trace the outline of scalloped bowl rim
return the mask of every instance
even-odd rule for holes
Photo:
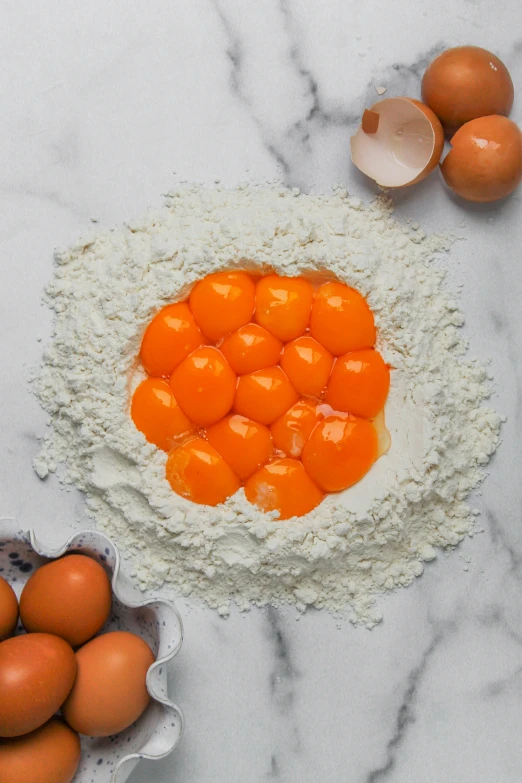
[[[119,760],[114,769],[111,776],[111,783],[117,783],[118,776],[123,767],[131,762],[137,762],[142,759],[153,761],[165,758],[176,748],[184,732],[185,722],[183,712],[175,703],[156,692],[153,681],[156,670],[165,665],[175,657],[182,646],[184,633],[182,618],[172,601],[159,597],[153,597],[140,601],[133,601],[123,597],[119,587],[121,560],[119,550],[115,543],[106,535],[94,529],[84,529],[76,532],[69,536],[62,546],[50,547],[40,541],[34,529],[13,531],[7,533],[15,537],[24,536],[38,555],[49,558],[59,558],[74,545],[77,540],[85,536],[96,537],[100,542],[110,546],[114,552],[114,564],[111,581],[113,593],[122,604],[128,608],[138,609],[155,604],[161,604],[174,619],[178,626],[179,632],[179,641],[167,654],[156,660],[147,671],[146,686],[152,700],[159,704],[179,721],[179,729],[173,742],[164,752],[153,754],[139,751],[128,754]]]

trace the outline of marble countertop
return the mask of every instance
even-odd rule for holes
[[[190,0],[64,2],[23,4],[7,0],[2,5],[2,75],[0,219],[2,370],[0,515],[59,539],[85,522],[81,495],[60,490],[56,481],[40,482],[30,467],[46,418],[25,386],[30,370],[38,361],[50,329],[50,315],[40,304],[41,291],[52,274],[52,248],[73,240],[92,226],[91,217],[106,228],[163,201],[160,194],[181,180],[229,184],[281,175],[287,185],[320,189],[339,183],[368,201],[375,191],[349,164],[349,138],[365,105],[377,99],[376,86],[387,86],[387,95],[418,94],[420,74],[431,57],[444,47],[464,43],[483,45],[498,53],[511,70],[519,96],[522,88],[522,44],[519,0],[360,1],[352,0]],[[522,307],[522,190],[500,205],[472,207],[451,197],[435,176],[395,197],[397,216],[416,220],[428,230],[457,231],[463,237],[448,258],[452,286],[459,287],[472,354],[490,363],[499,387],[495,405],[509,419],[478,503],[484,532],[428,566],[417,583],[384,599],[384,622],[371,632],[338,622],[326,613],[308,612],[297,621],[294,612],[256,611],[222,620],[212,612],[181,602],[187,640],[171,671],[170,691],[185,712],[187,729],[179,750],[162,762],[140,764],[130,783],[260,783],[271,780],[287,783],[519,783],[522,778],[522,448]],[[512,117],[522,122],[522,102],[517,100]]]

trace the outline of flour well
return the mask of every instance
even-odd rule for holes
[[[164,208],[148,212],[121,229],[93,236],[55,254],[56,269],[45,299],[55,312],[54,333],[34,388],[50,418],[50,430],[33,465],[42,479],[63,462],[62,480],[84,491],[88,510],[97,525],[115,539],[143,589],[167,585],[176,593],[201,599],[225,615],[234,600],[242,610],[253,604],[295,603],[301,610],[310,605],[348,613],[352,621],[373,625],[382,618],[375,601],[378,593],[411,583],[440,547],[453,546],[473,530],[473,514],[465,499],[483,477],[483,469],[498,443],[500,417],[483,403],[490,391],[484,367],[465,358],[465,348],[457,332],[464,319],[444,287],[444,273],[432,256],[449,248],[449,241],[395,223],[388,200],[380,198],[366,207],[339,189],[330,196],[308,196],[284,189],[243,188],[238,190],[183,188],[170,193]],[[374,313],[379,336],[377,346],[394,370],[385,416],[393,445],[360,483],[340,495],[330,495],[308,516],[280,522],[248,504],[242,490],[218,508],[194,505],[175,494],[165,479],[165,454],[146,442],[129,417],[129,397],[137,378],[136,359],[144,330],[153,314],[167,303],[186,298],[194,282],[210,272],[229,268],[274,270],[284,275],[308,275],[315,280],[335,277],[362,291]]]

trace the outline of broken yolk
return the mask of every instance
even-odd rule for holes
[[[390,436],[385,426],[384,409],[390,385],[390,370],[374,347],[376,336],[373,315],[361,293],[336,280],[315,288],[308,279],[275,275],[253,277],[242,271],[226,271],[207,276],[195,284],[188,301],[165,306],[150,322],[142,341],[139,359],[149,377],[135,389],[129,410],[135,425],[150,443],[167,452],[166,475],[174,491],[192,502],[216,506],[244,486],[247,499],[263,510],[277,512],[280,519],[306,514],[318,505],[326,492],[339,492],[355,484],[390,447]]]
[[[300,400],[281,417],[271,425],[270,429],[275,446],[288,457],[297,458],[301,456],[303,449],[317,423],[324,417],[318,409],[317,403],[307,400]]]
[[[334,410],[346,412],[365,418],[374,418],[384,406],[388,394],[390,383],[390,372],[379,352],[369,349],[349,353],[341,357],[336,361],[329,380],[325,400]]]
[[[169,377],[176,366],[194,350],[203,344],[203,337],[186,302],[182,302],[166,306],[153,318],[146,330],[142,341],[140,355],[141,362],[144,368],[149,375],[160,377]]]
[[[376,339],[376,334],[373,315],[364,297],[356,290],[338,282],[331,282],[323,285],[317,290],[311,314],[310,330],[313,337],[335,356],[339,356],[347,352],[372,347]]]
[[[331,373],[333,362],[333,357],[330,352],[314,339],[308,336],[302,336],[291,342],[286,344],[281,359],[281,366],[297,391],[304,396],[320,397],[325,388]]]
[[[267,463],[271,456],[273,449],[272,437],[269,429],[265,426],[240,415],[231,415],[211,426],[207,431],[208,441],[224,459],[241,480],[245,480],[260,467]]]
[[[189,297],[189,304],[193,315],[200,329],[210,340],[215,342],[251,321],[255,304],[255,285],[251,277],[244,272],[223,272],[209,275],[196,284]]]
[[[302,456],[302,462],[308,474],[317,485],[326,492],[335,492],[343,490],[358,482],[370,469],[377,457],[378,449],[378,438],[376,430],[370,421],[346,414],[328,416],[316,426],[304,448]]]
[[[275,337],[262,327],[254,323],[249,323],[231,334],[221,344],[220,349],[227,359],[233,370],[239,375],[246,374],[278,364],[283,346],[282,342]]]
[[[131,406],[131,416],[137,429],[142,432],[148,441],[164,451],[170,451],[180,440],[194,429],[192,422],[184,414],[176,400],[167,382],[159,378],[147,378],[136,389],[133,396]]]
[[[288,410],[298,399],[298,395],[285,374],[280,367],[272,367],[241,376],[238,381],[234,404],[234,410],[240,414],[266,425],[271,424]]]
[[[280,519],[287,519],[296,516],[301,516],[313,510],[322,500],[324,495],[308,475],[300,461],[292,459],[285,458],[276,460],[257,471],[245,484],[245,495],[249,501],[264,511],[278,511]]]
[[[277,338],[283,341],[287,341],[295,339],[303,334],[309,325],[313,296],[313,288],[310,282],[301,278],[281,277],[277,275],[269,275],[260,279],[257,284],[256,291],[255,320]]]
[[[167,479],[175,492],[183,497],[196,503],[214,506],[223,502],[237,491],[241,485],[239,479],[227,463],[211,444],[201,438],[194,438],[170,452],[167,459],[166,470]]]
[[[198,426],[208,426],[216,422],[229,412],[233,404],[236,387],[236,376],[220,351],[213,347],[202,347],[190,354],[174,371],[170,379],[170,387],[184,413]]]

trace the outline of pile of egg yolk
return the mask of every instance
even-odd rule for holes
[[[306,278],[270,275],[255,277],[243,271],[227,271],[209,275],[196,284],[187,301],[168,305],[158,312],[147,327],[141,345],[140,362],[148,377],[136,388],[131,401],[131,418],[147,440],[168,453],[165,474],[175,493],[198,504],[219,505],[243,486],[247,499],[263,511],[277,511],[280,519],[304,515],[316,507],[327,493],[342,491],[360,480],[383,452],[383,410],[390,384],[390,370],[375,347],[376,335],[373,315],[363,295],[341,282],[327,282],[315,288]]]

